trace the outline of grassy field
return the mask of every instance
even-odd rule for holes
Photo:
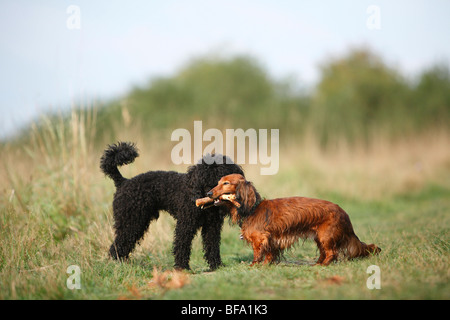
[[[252,257],[251,248],[239,240],[239,228],[225,223],[221,245],[221,252],[225,267],[211,273],[203,259],[200,236],[195,237],[191,262],[192,272],[181,273],[172,271],[173,259],[171,252],[174,221],[165,213],[153,224],[141,244],[125,264],[108,259],[107,252],[113,237],[111,204],[114,191],[113,183],[101,174],[98,165],[103,148],[90,143],[96,129],[80,114],[74,112],[67,123],[49,120],[44,128],[30,132],[30,142],[18,145],[8,144],[1,146],[0,177],[0,299],[450,299],[450,134],[442,130],[407,139],[374,141],[370,146],[339,144],[324,151],[309,134],[296,141],[284,142],[280,150],[280,170],[276,176],[259,176],[259,166],[244,166],[248,179],[253,181],[263,196],[270,198],[295,195],[323,198],[337,203],[349,213],[356,232],[362,241],[377,244],[383,249],[380,255],[361,260],[337,262],[327,267],[311,266],[319,254],[312,241],[301,242],[286,254],[281,264],[249,268]],[[132,164],[121,169],[123,175],[128,177],[153,169],[185,171],[186,167],[173,165],[170,160],[171,137],[145,137],[129,129],[122,138],[137,142],[141,156]],[[81,290],[70,290],[67,286],[67,268],[72,265],[79,266]],[[381,289],[368,289],[366,283],[369,276],[366,269],[373,264],[380,267]]]

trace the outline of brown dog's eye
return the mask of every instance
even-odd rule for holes
[[[231,184],[227,181],[226,181],[222,184],[226,185]]]

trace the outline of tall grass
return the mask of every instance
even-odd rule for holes
[[[106,208],[101,209],[95,198],[104,191],[97,190],[93,181],[93,164],[98,162],[91,140],[95,129],[95,113],[78,112],[73,110],[68,121],[64,117],[54,118],[42,118],[40,125],[34,125],[30,133],[30,142],[17,148],[4,147],[2,160],[2,185],[7,186],[3,191],[1,206],[3,218],[2,224],[1,267],[2,275],[11,279],[9,290],[13,298],[18,294],[17,290],[26,279],[44,276],[50,287],[55,280],[51,275],[55,274],[54,270],[61,269],[63,262],[70,258],[75,251],[87,255],[86,251],[80,251],[77,243],[86,230],[99,222],[94,213],[96,209],[99,215],[105,215]]]

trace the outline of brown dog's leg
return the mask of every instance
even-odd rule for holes
[[[255,264],[259,263],[263,260],[264,254],[263,256],[261,245],[258,243],[252,243],[253,249],[253,253],[254,257],[252,262],[250,266],[254,266]]]
[[[254,257],[251,266],[256,265],[254,264],[259,263],[263,260],[265,253],[266,255],[266,249],[268,241],[267,237],[263,234],[259,233],[255,234],[250,235],[250,240],[252,244]]]
[[[263,263],[265,265],[269,263],[272,263],[274,259],[274,257],[272,253],[273,252],[268,252],[266,255],[264,260]]]
[[[326,257],[325,258],[319,265],[327,266],[328,265],[333,261],[337,259],[337,255],[333,250],[329,250],[325,249],[325,253]]]
[[[329,224],[323,223],[317,231],[317,235],[315,239],[321,253],[319,258],[316,264],[325,266],[329,265],[332,261],[336,260],[338,256],[338,253],[335,247],[335,243],[334,238],[335,234]]]
[[[315,241],[318,247],[320,254],[320,255],[315,265],[321,265],[323,261],[324,261],[326,256],[325,251],[323,248],[323,246],[320,241],[316,238]]]
[[[271,243],[269,248],[266,254],[266,257],[263,263],[264,264],[272,263],[277,262],[282,254],[282,251],[284,250],[279,249],[275,244]],[[270,244],[270,239],[269,242]]]

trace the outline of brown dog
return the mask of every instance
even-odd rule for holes
[[[340,252],[349,258],[363,257],[372,254],[377,254],[382,250],[374,244],[367,245],[359,240],[354,231],[347,213],[337,205],[328,201],[302,197],[293,197],[268,200],[263,200],[251,182],[245,180],[241,174],[231,174],[221,178],[217,186],[207,193],[215,205],[226,203],[230,208],[231,220],[240,225],[243,238],[252,245],[254,253],[253,265],[262,261],[265,255],[264,264],[278,260],[284,250],[296,243],[299,238],[313,238],[319,248],[320,256],[316,264],[327,265],[336,260]],[[223,197],[223,195],[232,195],[235,201],[231,202],[230,197]]]

